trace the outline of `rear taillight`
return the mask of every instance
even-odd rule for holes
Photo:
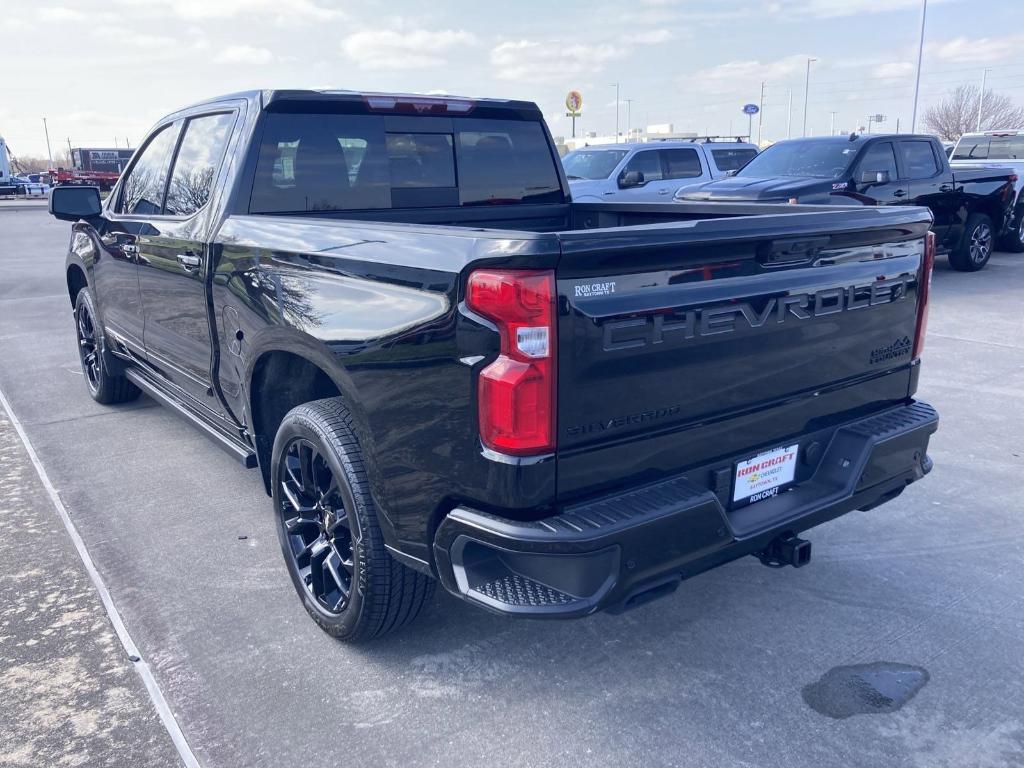
[[[918,290],[917,327],[912,356],[916,359],[920,358],[924,345],[928,319],[928,312],[932,275],[935,257],[936,245],[934,233],[928,231],[925,241],[924,257],[921,266]]]
[[[401,113],[423,115],[443,115],[447,114],[466,115],[473,111],[476,102],[468,99],[453,97],[439,97],[412,95],[365,94],[363,98],[364,102],[371,111]]]
[[[555,446],[555,322],[556,306],[555,280],[553,271],[499,270],[476,270],[469,277],[466,303],[469,308],[497,325],[501,338],[501,352],[497,359],[480,372],[478,386],[480,437],[485,446],[499,452],[514,455],[532,455],[551,452]]]

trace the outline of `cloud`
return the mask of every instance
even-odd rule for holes
[[[471,34],[463,30],[392,29],[388,30],[366,30],[353,33],[342,40],[341,47],[344,54],[356,62],[360,69],[390,70],[417,69],[444,65],[446,61],[444,54],[455,47],[475,45],[477,39]]]
[[[44,22],[53,22],[76,21],[82,20],[86,17],[82,12],[66,7],[60,6],[40,8],[37,13],[40,20]]]
[[[270,63],[274,58],[272,52],[264,48],[245,45],[234,45],[226,48],[218,54],[215,60],[220,63],[228,63],[251,64],[257,65]]]
[[[501,79],[532,82],[563,81],[569,78],[601,71],[605,63],[625,55],[625,51],[609,44],[566,44],[556,41],[541,42],[528,40],[502,42],[491,51],[490,60],[496,71],[496,76]]]
[[[658,44],[666,42],[673,39],[673,34],[668,30],[662,29],[644,32],[640,32],[629,36],[630,42],[640,44]]]
[[[915,65],[911,62],[904,62],[890,62],[881,64],[873,68],[871,72],[871,76],[877,78],[900,78],[912,75],[915,71]]]
[[[785,0],[773,3],[771,10],[776,13],[794,15],[805,15],[820,18],[833,18],[914,9],[918,11],[921,7],[921,0],[887,0],[883,2],[876,0]]]
[[[932,43],[926,46],[926,52],[942,61],[960,63],[987,63],[1018,58],[1022,47],[1024,47],[1024,35],[1011,35],[1002,37],[969,39],[965,37],[958,37],[942,43]]]
[[[799,54],[786,57],[773,61],[763,62],[759,60],[736,60],[699,71],[694,74],[683,76],[682,80],[690,89],[708,92],[735,92],[741,90],[749,90],[752,82],[780,80],[806,70],[808,55]]]
[[[288,0],[286,4],[279,0],[115,0],[119,5],[132,7],[143,12],[168,12],[187,20],[206,20],[229,19],[244,15],[257,14],[269,14],[276,23],[302,22],[333,19],[343,15],[340,11],[323,5],[315,0]]]

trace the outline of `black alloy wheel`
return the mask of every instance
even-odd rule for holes
[[[83,372],[90,392],[95,396],[100,387],[102,377],[100,354],[96,330],[96,325],[87,302],[80,302],[76,311],[76,324],[80,358]]]
[[[325,458],[314,443],[304,438],[295,438],[285,448],[282,471],[279,476],[280,510],[293,567],[308,594],[322,611],[335,616],[342,614],[350,605],[355,569],[355,542],[359,539],[358,522],[346,507],[338,481]]]

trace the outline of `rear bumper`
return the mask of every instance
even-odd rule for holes
[[[783,533],[798,533],[853,510],[869,508],[889,500],[932,468],[926,452],[930,435],[937,429],[938,417],[932,406],[917,402],[834,428],[812,474],[790,492],[729,512],[718,494],[694,482],[695,472],[572,506],[552,517],[530,522],[513,521],[473,509],[457,507],[441,521],[433,545],[440,580],[450,592],[498,613],[524,616],[569,618],[604,610],[622,610],[673,590],[681,580],[761,549]]]

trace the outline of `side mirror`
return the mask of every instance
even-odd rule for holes
[[[75,222],[81,219],[86,219],[100,215],[102,209],[99,188],[92,186],[57,186],[50,191],[49,204],[49,213],[59,220]]]
[[[727,177],[731,177],[736,176],[737,172],[737,169],[732,169],[734,170],[729,170],[725,172],[725,176]]]
[[[640,186],[644,184],[644,173],[637,171],[628,171],[621,174],[618,180],[618,186],[622,189],[630,188]]]
[[[861,175],[861,183],[866,184],[886,184],[890,182],[890,175],[888,171],[883,170],[881,171],[863,171]]]

